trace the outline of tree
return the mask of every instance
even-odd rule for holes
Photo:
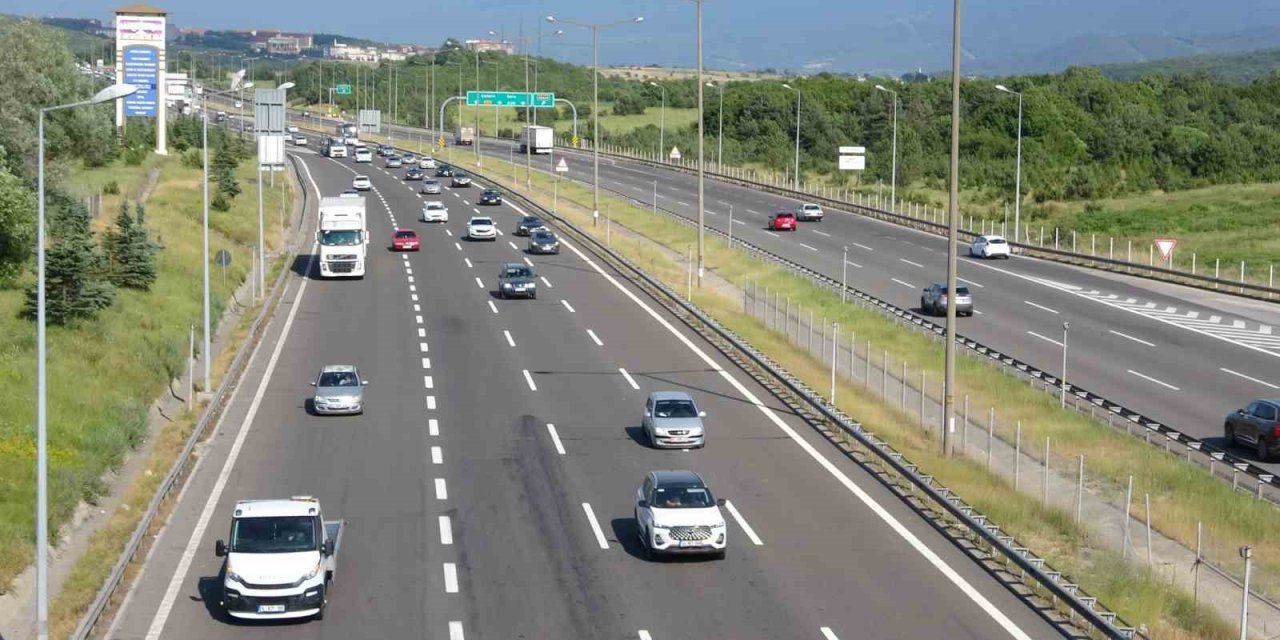
[[[109,267],[108,272],[109,278],[115,286],[147,291],[157,278],[155,257],[158,247],[150,239],[145,223],[145,208],[140,202],[136,206],[136,216],[130,217],[128,202],[123,202],[113,230],[108,232],[104,244]]]
[[[31,255],[34,240],[36,199],[34,193],[16,176],[0,165],[0,282],[11,282],[21,271]]]
[[[99,310],[108,307],[114,302],[115,291],[111,283],[99,278],[102,262],[92,235],[86,230],[76,230],[46,250],[46,315],[48,323],[63,325],[79,320],[93,318]],[[37,312],[37,286],[33,284],[26,292],[25,317],[35,319]]]
[[[238,162],[230,145],[222,145],[217,148],[211,163],[211,172],[216,183],[219,193],[231,200],[242,192],[235,175],[235,171]]]

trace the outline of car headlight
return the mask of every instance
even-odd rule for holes
[[[503,283],[502,286],[504,289],[508,289],[512,287],[511,283]]]
[[[722,521],[718,523],[710,526],[714,529],[724,529],[726,526],[726,522]]]
[[[243,584],[245,582],[242,577],[235,573],[229,563],[226,570],[226,578],[231,581],[238,582]]]
[[[310,580],[316,577],[320,571],[322,566],[320,562],[317,562],[305,576],[300,580],[304,582]]]

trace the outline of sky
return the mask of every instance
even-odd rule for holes
[[[610,22],[640,15],[646,19],[642,24],[628,24],[601,31],[601,61],[605,64],[658,64],[666,66],[692,66],[695,56],[695,4],[690,0],[654,0],[602,3],[597,0],[468,0],[464,2],[384,2],[375,10],[348,0],[286,0],[265,3],[258,0],[155,0],[176,25],[212,28],[260,28],[335,33],[389,42],[435,45],[447,37],[482,38],[492,29],[514,40],[522,30],[533,39],[541,17],[550,14],[586,22]],[[948,0],[786,0],[706,0],[703,5],[705,65],[720,68],[901,72],[917,69],[936,70],[949,65],[951,4]],[[1158,0],[964,0],[962,11],[962,45],[968,62],[1029,53],[1084,35],[1149,34],[1175,37],[1237,30],[1260,25],[1280,25],[1277,0]],[[113,8],[128,1],[106,4],[92,0],[0,0],[0,13],[109,19]],[[577,63],[590,62],[590,30],[542,22],[544,34],[562,27],[564,36],[542,38],[543,54]]]

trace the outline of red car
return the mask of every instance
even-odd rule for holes
[[[797,218],[794,212],[778,212],[770,215],[767,228],[772,231],[795,231],[797,228]]]
[[[420,242],[418,234],[414,230],[404,229],[397,229],[393,234],[392,249],[395,251],[418,251],[420,247]]]

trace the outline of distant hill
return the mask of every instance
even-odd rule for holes
[[[1150,75],[1167,76],[1204,73],[1225,82],[1244,83],[1268,77],[1280,69],[1280,47],[1240,53],[1187,56],[1141,63],[1098,65],[1105,75],[1116,80],[1135,80]]]

